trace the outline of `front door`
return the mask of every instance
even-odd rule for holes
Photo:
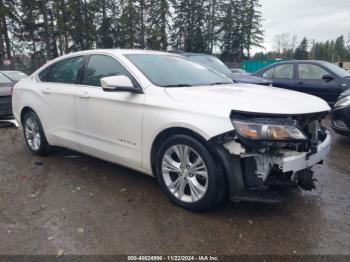
[[[84,86],[79,96],[76,107],[77,121],[80,142],[82,151],[91,155],[97,156],[106,160],[123,164],[132,167],[141,167],[142,122],[143,117],[144,95],[125,92],[107,92],[103,91],[100,85],[100,79],[107,76],[124,75],[132,78],[131,74],[124,68],[122,64],[113,57],[105,55],[99,55],[91,55],[85,69],[85,73]]]
[[[330,103],[335,103],[339,94],[339,86],[337,78],[325,69],[318,65],[312,64],[298,64],[297,77],[296,84],[306,93],[317,96],[321,98]],[[329,75],[333,76],[333,80],[324,80],[322,79],[324,75]]]

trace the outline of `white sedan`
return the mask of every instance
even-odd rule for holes
[[[315,186],[311,167],[321,162],[326,156],[330,147],[330,134],[319,123],[330,109],[327,103],[316,97],[296,92],[270,87],[234,84],[229,79],[217,72],[180,56],[168,53],[136,50],[90,50],[71,54],[57,58],[36,71],[28,78],[17,83],[13,92],[13,110],[16,120],[23,126],[24,136],[30,150],[37,155],[48,154],[53,146],[65,147],[155,176],[163,190],[172,201],[185,208],[196,211],[208,210],[226,198],[235,201],[279,202],[281,198],[271,190],[271,185],[300,187],[309,191]]]

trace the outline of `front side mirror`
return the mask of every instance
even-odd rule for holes
[[[101,81],[100,79],[102,89],[107,92],[125,92],[140,93],[140,90],[134,86],[134,85],[130,79],[130,78],[124,75],[116,75],[118,76],[113,76],[101,78]]]
[[[326,80],[324,81],[329,82],[333,80],[335,78],[332,76],[327,74],[322,76],[322,80]]]

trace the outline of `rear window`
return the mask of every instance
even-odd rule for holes
[[[39,79],[44,82],[52,82],[72,84],[76,83],[76,80],[81,66],[83,61],[83,56],[78,56],[80,57],[74,57],[63,60],[56,63],[39,73]]]

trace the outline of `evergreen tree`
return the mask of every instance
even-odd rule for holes
[[[205,0],[173,0],[174,16],[173,33],[171,37],[172,41],[172,44],[175,49],[182,50],[188,52],[208,52],[208,39],[205,35]]]
[[[0,0],[0,42],[1,62],[5,57],[5,53],[7,57],[9,60],[12,56],[12,48],[10,36],[11,27],[14,23],[14,22],[18,20],[18,15],[16,11],[16,9],[17,3],[13,0]]]
[[[346,49],[344,37],[343,35],[339,37],[335,40],[334,49],[334,53],[336,61],[339,62],[344,60],[346,56],[347,51]]]
[[[168,44],[168,32],[170,29],[170,25],[169,20],[171,16],[170,11],[170,5],[169,0],[150,0],[149,16],[147,21],[148,23],[147,41],[147,45],[149,49],[162,50],[167,50]]]
[[[122,11],[121,16],[119,20],[120,26],[121,24],[120,33],[120,47],[125,48],[131,48],[138,47],[139,43],[136,41],[137,35],[140,29],[140,18],[135,1],[129,0],[121,0],[121,7]]]
[[[38,34],[38,22],[36,18],[39,14],[39,2],[34,0],[35,1],[29,0],[21,0],[18,9],[20,11],[19,22],[19,26],[16,30],[14,36],[16,36],[18,40],[24,43],[25,48],[31,52],[35,54],[37,51],[37,46],[40,45]]]
[[[262,27],[261,23],[262,17],[261,11],[258,9],[262,6],[259,4],[259,0],[244,0],[243,3],[244,7],[241,11],[244,15],[242,21],[241,20],[242,25],[242,29],[243,45],[244,48],[247,53],[247,57],[250,58],[251,48],[254,47],[262,47],[261,43],[263,42],[263,34]]]
[[[259,46],[262,40],[260,4],[258,0],[0,0],[0,48],[1,58],[10,57],[23,52],[28,53],[34,58],[51,59],[59,55],[75,51],[96,48],[140,48],[162,50],[167,50],[170,45],[176,49],[192,52],[199,52],[212,53],[216,47],[221,49],[224,60],[231,61],[241,60],[245,56],[249,56],[253,46]],[[337,56],[343,56],[341,49],[341,41],[337,40]]]
[[[104,0],[97,0],[94,6],[95,11],[96,9],[95,16],[96,24],[100,26],[96,29],[96,44],[97,48],[111,48],[115,46],[115,42],[113,36],[113,19],[111,15],[114,7],[114,2],[116,1]]]
[[[221,26],[220,31],[222,34],[221,40],[222,60],[231,62],[239,60],[242,54],[242,49],[243,51],[242,45],[241,30],[241,26],[239,23],[239,16],[241,8],[241,2],[238,0],[229,0],[223,4],[222,4],[221,8],[224,15],[221,21]]]
[[[309,58],[308,46],[308,42],[306,37],[304,37],[301,42],[299,46],[297,48],[294,55],[294,58],[300,60],[305,60]]]

